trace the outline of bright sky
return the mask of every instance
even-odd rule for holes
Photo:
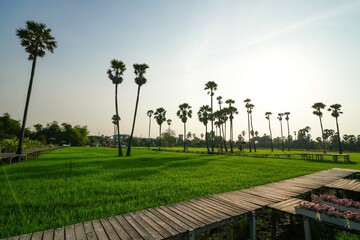
[[[45,124],[54,120],[75,125],[87,125],[92,135],[113,134],[112,116],[115,112],[114,99],[114,86],[106,73],[112,59],[120,59],[128,66],[123,82],[119,87],[119,112],[122,119],[120,128],[122,133],[130,133],[134,110],[137,87],[135,83],[132,63],[146,63],[150,66],[146,75],[148,82],[142,87],[135,131],[136,136],[147,137],[148,121],[147,110],[163,107],[167,110],[167,117],[173,120],[171,127],[178,134],[182,134],[183,126],[176,114],[179,105],[187,101],[193,108],[193,118],[188,121],[187,130],[199,135],[205,131],[196,114],[201,105],[210,104],[210,98],[204,90],[205,82],[214,81],[219,85],[215,97],[221,95],[223,100],[234,99],[239,112],[234,121],[234,136],[247,129],[247,118],[243,100],[249,97],[255,106],[253,113],[254,128],[262,135],[269,132],[264,112],[272,111],[272,119],[273,137],[280,136],[280,125],[276,117],[279,112],[290,112],[290,132],[310,125],[313,138],[321,135],[318,118],[312,114],[311,104],[321,101],[328,106],[335,103],[342,104],[343,115],[339,118],[341,134],[360,134],[359,120],[360,84],[360,1],[321,0],[315,1],[299,1],[278,0],[272,1],[216,0],[181,1],[153,0],[119,1],[115,0],[93,1],[3,0],[0,5],[0,114],[7,112],[16,119],[22,119],[31,67],[24,50],[15,34],[17,28],[24,27],[26,19],[46,23],[59,44],[54,53],[38,60],[28,116],[28,126],[38,123]],[[335,129],[335,121],[329,112],[324,112],[324,128]],[[155,138],[158,134],[158,125],[152,120],[151,136]],[[168,129],[165,122],[162,129]]]

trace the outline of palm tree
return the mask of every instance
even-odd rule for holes
[[[191,107],[188,103],[184,103],[180,105],[179,104],[179,109],[176,114],[181,120],[184,124],[184,153],[186,150],[186,137],[185,139],[186,133],[186,125],[187,119],[192,117],[192,112]]]
[[[198,118],[200,122],[204,124],[205,128],[205,140],[207,148],[207,151],[210,152],[209,148],[208,139],[208,135],[209,135],[207,130],[207,126],[208,122],[210,119],[211,112],[212,112],[210,107],[208,105],[205,105],[201,106],[197,114],[198,114]]]
[[[118,123],[121,119],[119,115],[115,115],[115,113],[112,118],[112,122],[114,125],[114,140],[115,142],[115,137],[117,129],[118,124],[119,125]]]
[[[114,59],[112,61],[111,59],[111,64],[110,69],[107,70],[108,77],[115,85],[115,105],[116,115],[119,116],[118,109],[118,102],[117,97],[118,89],[118,85],[122,83],[123,79],[123,74],[126,69],[125,65],[122,61]],[[118,150],[118,156],[122,156],[123,155],[121,145],[120,139],[120,135],[119,120],[117,123],[117,130]]]
[[[281,128],[281,135],[282,147],[282,151],[284,151],[284,141],[283,132],[282,123],[283,115],[285,114],[281,113],[278,113],[278,117],[277,117],[279,120]]]
[[[217,89],[217,85],[214,81],[210,81],[206,83],[205,86],[204,90],[209,90],[207,94],[210,94],[211,98],[211,119],[210,117],[211,123],[211,136],[212,152],[214,152],[214,129],[213,131],[214,120],[212,116],[213,116],[213,101],[214,91],[218,90]]]
[[[159,151],[161,147],[161,127],[164,121],[166,121],[166,110],[163,108],[161,107],[157,109],[156,110],[154,114],[154,117],[156,120],[159,126]]]
[[[221,126],[221,130],[222,130],[224,134],[223,138],[224,137],[225,140],[226,138],[226,120]],[[222,96],[218,96],[216,99],[218,102],[219,106],[219,110],[222,110],[222,102],[223,104],[222,100]],[[225,126],[225,131],[224,129]]]
[[[341,142],[339,129],[338,118],[343,112],[341,112],[341,107],[343,107],[339,104],[333,104],[332,106],[331,104],[328,110],[329,111],[331,111],[331,116],[333,116],[334,117],[336,121],[337,133],[339,148],[339,154],[342,154],[342,151]]]
[[[170,130],[171,132],[170,126],[172,122],[172,120],[171,119],[167,119],[168,128],[169,136],[170,134]]]
[[[147,81],[147,80],[144,76],[144,75],[149,67],[148,65],[144,63],[145,64],[133,64],[134,72],[136,76],[135,78],[135,82],[138,86],[136,102],[135,108],[133,121],[132,128],[130,136],[128,143],[128,146],[126,156],[130,156],[131,152],[131,144],[133,136],[135,125],[137,113],[139,99],[140,91],[141,86],[145,84]]]
[[[154,112],[153,110],[149,110],[147,111],[147,115],[149,118],[149,122],[148,137],[148,145],[149,143],[148,148],[149,150],[150,148],[150,137],[151,123],[151,118],[154,113]]]
[[[287,122],[288,138],[287,136],[288,142],[288,150],[289,152],[291,147],[290,143],[291,145],[291,140],[289,128],[289,118],[290,112],[285,112],[284,115],[285,115],[285,119]]]
[[[321,102],[317,102],[312,105],[312,108],[316,110],[312,112],[314,113],[313,114],[319,117],[321,129],[323,144],[323,151],[325,155],[326,153],[326,145],[324,135],[324,133],[322,121],[323,112],[321,110],[325,108],[327,106]]]
[[[21,155],[22,151],[22,148],[25,131],[28,110],[31,93],[34,76],[36,65],[37,56],[41,58],[45,56],[47,50],[52,53],[57,46],[57,43],[51,33],[52,29],[46,28],[46,25],[42,23],[38,23],[34,21],[26,21],[26,28],[20,28],[16,30],[16,35],[19,37],[21,46],[25,47],[25,51],[29,54],[28,60],[32,62],[31,74],[28,89],[25,107],[23,117],[21,134],[18,145],[16,153]]]
[[[251,136],[253,140],[254,131],[253,133],[252,120],[252,110],[254,106],[254,105],[250,103],[251,101],[251,99],[245,99],[244,102],[246,103],[245,106],[247,110],[248,122],[248,126],[249,142],[249,151],[252,152],[251,141]],[[255,149],[255,145],[254,148],[255,152],[256,151]],[[251,129],[250,131],[250,127],[251,125]]]
[[[273,141],[271,128],[270,117],[272,114],[271,112],[267,112],[266,111],[265,116],[268,121],[269,125],[270,138],[271,148],[272,153],[273,151]]]
[[[230,99],[226,100],[225,103],[229,105],[228,108],[229,117],[230,121],[230,151],[233,152],[233,124],[234,114],[238,114],[237,108],[232,106],[235,102],[234,100]]]
[[[215,125],[219,128],[220,146],[222,152],[222,144],[224,144],[225,150],[227,153],[227,148],[226,143],[223,137],[224,136],[224,132],[222,128],[220,127],[223,125],[227,118],[227,108],[223,108],[222,110],[218,110],[215,112],[214,113],[214,118],[218,120],[216,122],[215,120]]]

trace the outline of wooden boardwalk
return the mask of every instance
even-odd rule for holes
[[[103,240],[112,239],[178,239],[184,237],[192,238],[198,234],[203,232],[235,221],[243,217],[247,217],[253,211],[266,207],[289,201],[289,205],[294,204],[293,198],[299,195],[332,183],[360,171],[345,169],[331,169],[299,177],[241,190],[208,196],[203,198],[195,199],[190,200],[165,206],[158,207],[92,221],[70,225],[55,229],[51,229],[39,232],[27,234],[8,239],[21,240],[66,240],[99,239]]]

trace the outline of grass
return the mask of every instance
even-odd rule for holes
[[[57,227],[84,221],[91,220],[171,203],[218,193],[241,189],[307,174],[317,171],[338,167],[360,169],[360,154],[351,154],[351,159],[355,164],[308,161],[291,159],[257,158],[233,156],[151,151],[133,149],[133,156],[120,158],[116,156],[118,150],[106,148],[80,148],[71,147],[56,150],[43,154],[32,160],[0,167],[0,238]]]

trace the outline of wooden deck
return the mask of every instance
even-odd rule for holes
[[[251,212],[261,208],[270,206],[274,208],[281,205],[281,209],[286,209],[285,202],[290,206],[296,201],[292,198],[310,191],[335,182],[354,173],[360,171],[345,169],[331,169],[295,178],[242,190],[213,195],[206,197],[158,207],[92,221],[65,226],[60,228],[47,230],[40,232],[32,233],[10,238],[16,240],[51,240],[94,239],[177,239],[184,237],[192,238],[200,233],[235,221],[243,217],[247,217]]]
[[[325,185],[325,187],[338,189],[341,190],[345,190],[359,192],[360,194],[360,180],[356,179],[340,179],[332,183]]]

